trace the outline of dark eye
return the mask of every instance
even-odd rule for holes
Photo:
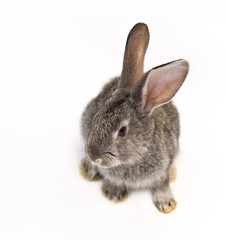
[[[121,128],[118,132],[118,137],[124,137],[125,136],[127,131],[127,127],[124,126],[122,127]]]

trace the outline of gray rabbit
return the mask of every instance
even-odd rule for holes
[[[183,83],[187,75],[189,66],[187,61],[183,60],[178,60],[156,67],[143,74],[144,57],[149,41],[149,34],[148,27],[142,23],[138,23],[133,27],[128,36],[124,55],[123,66],[121,76],[113,79],[107,84],[103,88],[99,95],[90,102],[82,115],[81,124],[81,129],[82,135],[85,141],[85,149],[86,157],[81,161],[80,168],[81,173],[87,180],[97,180],[103,177],[103,184],[102,191],[107,198],[114,201],[120,201],[126,198],[129,190],[136,189],[151,189],[153,196],[153,201],[160,212],[167,213],[173,211],[176,207],[176,203],[170,187],[170,180],[175,177],[174,160],[178,152],[179,146],[178,140],[180,132],[179,125],[179,118],[177,110],[171,100]]]

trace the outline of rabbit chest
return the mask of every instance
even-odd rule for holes
[[[169,178],[168,169],[162,169],[164,168],[159,169],[155,168],[147,163],[142,164],[130,166],[120,166],[113,168],[109,169],[105,169],[103,168],[99,169],[100,172],[104,177],[106,179],[112,183],[117,186],[126,186],[127,188],[134,189],[153,188],[160,184]]]

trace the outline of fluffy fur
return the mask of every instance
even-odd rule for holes
[[[180,133],[179,126],[179,118],[177,109],[170,100],[181,86],[188,72],[188,63],[184,60],[178,60],[155,68],[146,73],[143,73],[143,61],[149,39],[149,33],[146,24],[138,23],[131,31],[128,37],[124,57],[123,68],[121,76],[113,79],[107,84],[103,88],[99,95],[90,102],[82,115],[81,124],[81,130],[85,143],[86,157],[81,161],[81,166],[86,175],[86,179],[95,179],[98,175],[103,178],[103,186],[102,190],[106,197],[112,200],[117,201],[122,200],[130,189],[138,189],[145,188],[150,189],[153,193],[153,200],[156,206],[161,212],[168,213],[175,209],[176,205],[174,198],[169,185],[171,176],[172,167],[179,148],[178,138]],[[119,131],[123,126],[126,130],[125,135],[120,136]]]

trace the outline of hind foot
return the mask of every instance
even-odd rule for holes
[[[96,167],[94,166],[85,159],[82,159],[82,160],[79,167],[79,171],[81,175],[85,180],[92,181],[97,181],[101,179],[102,179],[102,177],[97,171]]]
[[[170,181],[173,182],[175,182],[177,177],[177,168],[175,167],[174,166],[171,170],[171,177]]]

